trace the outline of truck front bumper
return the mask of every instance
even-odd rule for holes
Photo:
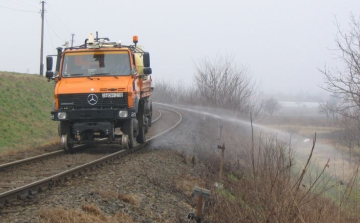
[[[51,119],[55,121],[65,121],[86,120],[121,120],[128,119],[134,117],[136,117],[136,114],[135,109],[104,109],[100,110],[62,110],[52,111],[51,114]]]

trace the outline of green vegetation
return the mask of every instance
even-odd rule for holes
[[[230,200],[231,201],[235,201],[235,197],[236,199],[235,195],[234,195],[229,191],[225,189],[224,189],[219,188],[217,189],[216,190],[217,193],[222,195],[224,197]]]
[[[238,179],[234,174],[230,173],[227,174],[228,179],[229,179],[236,182],[238,181]]]
[[[52,108],[53,100],[53,84],[47,82],[45,78],[37,75],[22,74],[11,72],[0,72],[0,130],[1,134],[0,141],[0,152],[28,148],[34,146],[39,146],[47,143],[57,137],[57,124],[50,119],[50,112]]]

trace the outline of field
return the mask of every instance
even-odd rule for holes
[[[0,153],[5,152],[14,151],[22,149],[27,149],[36,146],[41,146],[45,144],[50,143],[57,139],[57,124],[50,119],[50,113],[53,103],[53,83],[48,83],[44,77],[39,77],[38,75],[22,74],[10,72],[0,72],[0,129],[1,133],[0,142]]]
[[[306,160],[310,152],[312,141],[316,132],[316,142],[312,159],[313,159],[311,171],[307,174],[309,178],[313,178],[324,168],[322,176],[322,180],[329,185],[334,185],[334,187],[328,190],[324,195],[340,203],[339,194],[348,193],[347,200],[348,204],[360,204],[360,194],[359,189],[360,181],[357,176],[359,164],[358,162],[360,155],[359,145],[354,143],[349,147],[343,137],[344,132],[334,123],[332,119],[328,119],[325,115],[321,115],[317,113],[317,109],[311,108],[307,109],[303,107],[296,111],[296,108],[286,108],[272,116],[269,116],[262,120],[262,124],[270,128],[286,132],[292,135],[293,139],[292,146],[296,150],[295,157],[300,166],[305,165]],[[353,186],[350,192],[346,190],[349,185]]]

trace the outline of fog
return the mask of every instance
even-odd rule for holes
[[[55,54],[55,48],[71,40],[71,33],[75,34],[74,45],[82,44],[88,33],[98,31],[100,37],[108,37],[114,41],[122,40],[123,44],[131,44],[133,34],[139,36],[139,44],[151,53],[153,73],[153,79],[164,79],[187,85],[191,84],[195,63],[207,56],[211,59],[221,55],[231,56],[237,64],[246,66],[253,78],[261,84],[261,90],[265,92],[306,92],[317,94],[324,92],[317,86],[322,84],[322,76],[318,69],[327,66],[336,66],[341,69],[342,65],[337,59],[334,40],[337,34],[336,19],[343,31],[347,31],[350,12],[357,13],[360,8],[360,1],[356,0],[339,1],[333,0],[305,1],[266,0],[244,1],[226,0],[220,1],[190,0],[174,1],[157,0],[119,1],[112,0],[94,1],[47,0],[45,6],[45,32],[44,55]],[[0,70],[30,73],[39,73],[40,37],[40,5],[38,0],[5,0],[0,3],[2,52],[0,56]]]
[[[244,152],[242,159],[246,160],[246,156],[249,155],[251,147],[251,137],[252,127],[254,132],[255,144],[260,143],[259,139],[269,139],[274,136],[278,141],[278,143],[286,145],[287,151],[294,156],[297,167],[303,167],[308,159],[312,149],[314,138],[315,140],[315,147],[312,157],[312,168],[316,169],[321,168],[328,164],[329,168],[326,172],[329,176],[336,177],[343,180],[349,180],[358,164],[358,157],[350,155],[336,148],[335,143],[326,143],[321,135],[316,137],[316,130],[312,133],[311,137],[294,132],[281,130],[268,126],[256,123],[252,123],[248,120],[242,118],[236,117],[230,112],[223,110],[210,109],[205,107],[199,107],[184,105],[172,105],[164,103],[154,103],[156,108],[169,108],[178,111],[184,115],[186,130],[176,130],[169,133],[168,137],[154,140],[151,145],[155,148],[169,148],[183,150],[190,154],[195,152],[193,150],[201,148],[205,152],[213,152],[218,150],[217,145],[221,144],[218,135],[213,135],[220,130],[217,128],[207,128],[205,132],[203,124],[209,125],[212,123],[219,123],[218,126],[223,126],[224,130],[236,137],[230,137],[223,141],[227,146],[230,156],[236,156],[239,151]],[[237,126],[241,127],[235,131],[230,126]],[[236,140],[240,139],[240,143]],[[197,155],[205,155],[201,153]]]

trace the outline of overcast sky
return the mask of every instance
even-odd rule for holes
[[[190,85],[196,68],[193,64],[206,57],[211,59],[219,55],[232,56],[237,64],[246,66],[252,77],[261,83],[261,89],[266,92],[281,92],[285,93],[304,92],[318,93],[322,91],[316,86],[322,83],[322,76],[318,70],[326,65],[341,67],[341,63],[335,59],[334,50],[335,46],[334,41],[337,31],[335,24],[335,16],[343,30],[347,30],[350,13],[360,17],[360,0],[247,0],[223,0],[219,1],[199,0],[143,0],[131,1],[109,0],[88,0],[84,1],[66,0],[47,0],[45,6],[46,10],[44,56],[56,53],[55,48],[72,39],[70,34],[75,33],[75,45],[81,45],[90,32],[99,32],[100,37],[108,37],[113,41],[121,40],[125,44],[131,44],[133,35],[139,35],[139,44],[143,45],[151,54],[153,73],[153,79],[163,79]],[[39,73],[40,41],[40,29],[41,25],[39,0],[0,0],[0,21],[1,39],[0,70],[22,72]]]

